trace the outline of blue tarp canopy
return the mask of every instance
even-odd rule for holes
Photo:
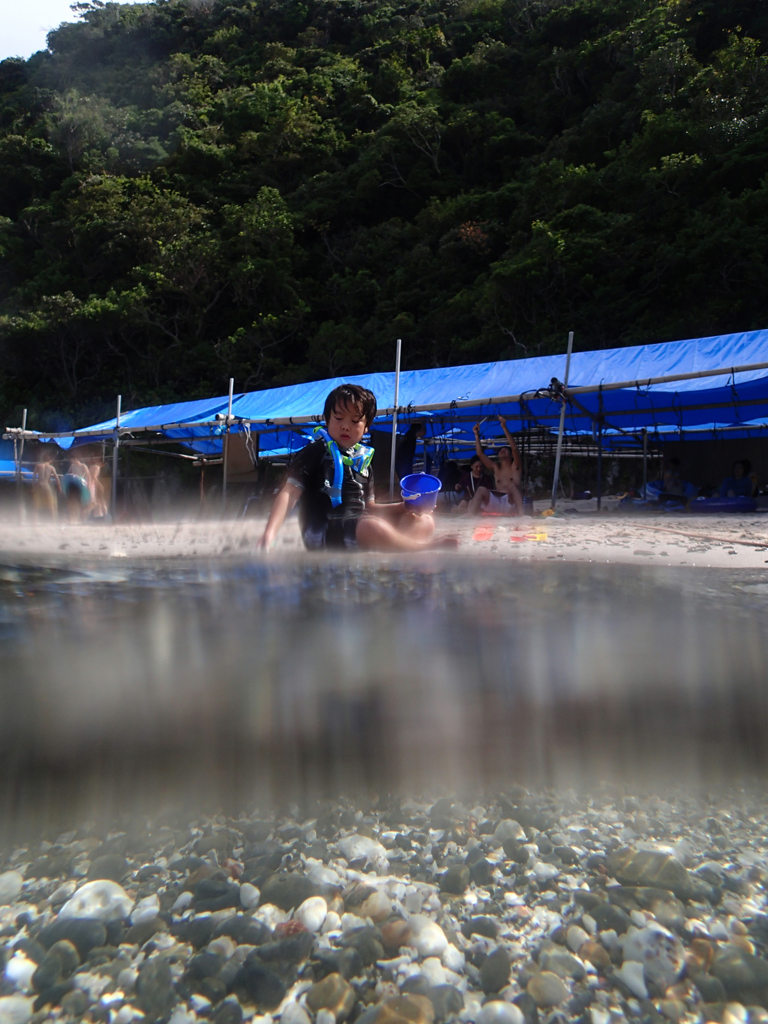
[[[214,420],[219,412],[226,418],[228,397],[218,398],[144,407],[122,413],[120,419],[120,432],[137,431],[145,431],[153,425],[161,432],[173,437],[172,425],[183,424],[190,429],[196,423]],[[55,440],[59,447],[68,448],[74,443],[84,443],[111,439],[117,423],[116,417],[64,435],[58,434],[40,435],[39,440],[44,441]],[[178,435],[185,437],[194,436],[189,429],[185,429]],[[205,435],[210,434],[216,428],[206,428]]]
[[[570,362],[565,427],[568,433],[594,432],[596,422],[611,432],[647,430],[653,434],[709,425],[714,429],[768,419],[768,330],[698,339],[574,353]],[[499,437],[501,431],[495,416],[505,414],[512,432],[536,426],[557,430],[561,404],[549,387],[551,379],[565,380],[566,355],[560,355],[402,372],[398,403],[403,430],[412,416],[428,421],[428,435],[471,441],[473,423],[482,419],[483,438]],[[260,434],[261,450],[294,449],[305,444],[313,423],[321,421],[325,397],[332,388],[345,381],[370,388],[377,396],[380,412],[374,427],[385,429],[391,422],[395,385],[394,371],[330,379],[234,395],[230,431],[249,429]],[[155,431],[210,455],[221,451],[221,435],[226,431],[227,395],[209,399],[133,410],[121,416],[121,432]],[[116,424],[114,419],[74,432],[75,444],[111,438]],[[52,435],[64,447],[74,441]]]

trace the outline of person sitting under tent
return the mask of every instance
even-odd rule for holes
[[[277,496],[259,546],[263,550],[270,550],[287,515],[298,501],[300,528],[305,547],[310,550],[341,549],[409,552],[442,547],[457,547],[457,539],[452,537],[433,539],[434,521],[431,515],[414,512],[402,502],[377,505],[374,496],[372,461],[374,450],[362,444],[362,439],[376,415],[377,403],[372,391],[353,384],[342,384],[327,396],[324,409],[325,428],[316,428],[318,437],[293,457],[287,479]]]
[[[459,504],[452,510],[458,515],[466,512],[471,502],[480,488],[484,488],[490,493],[494,486],[494,478],[486,473],[482,462],[479,456],[475,455],[470,462],[470,468],[461,476],[454,489],[462,495]]]
[[[514,439],[508,431],[505,418],[499,414],[498,418],[509,446],[502,446],[498,452],[498,461],[489,458],[482,449],[480,435],[480,424],[475,424],[474,431],[477,455],[483,465],[494,477],[494,488],[479,487],[468,506],[466,515],[478,515],[485,512],[511,516],[515,509],[518,516],[524,515],[523,501],[521,488],[522,474],[522,462]]]
[[[640,489],[641,497],[649,501],[657,501],[666,506],[678,505],[683,506],[690,500],[704,493],[704,489],[693,483],[683,479],[679,458],[672,456],[667,456],[664,461],[662,476],[654,480],[648,480],[644,489]]]
[[[662,479],[663,483],[663,493],[675,496],[685,496],[685,487],[681,477],[679,460],[675,457],[671,457],[666,460]]]
[[[731,475],[724,480],[720,488],[720,497],[752,497],[755,489],[755,475],[752,471],[751,463],[747,458],[734,462]]]
[[[453,501],[458,501],[458,497],[455,493],[455,488],[462,476],[462,472],[457,461],[453,459],[448,458],[443,460],[438,473],[438,476],[442,483],[442,488],[441,495],[445,496],[449,504]]]
[[[44,449],[34,467],[34,482],[32,492],[32,501],[35,518],[39,518],[41,514],[48,518],[56,518],[58,513],[58,495],[62,493],[62,488],[59,476],[53,464],[53,451]]]
[[[697,496],[698,490],[696,486],[682,479],[679,459],[672,456],[665,459],[663,474],[659,481],[647,483],[647,497],[652,496],[667,508],[675,504],[685,506],[688,500]]]

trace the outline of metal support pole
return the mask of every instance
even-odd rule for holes
[[[597,441],[598,448],[597,479],[597,510],[601,511],[602,487],[602,470],[603,440],[602,436],[604,424],[604,408],[602,392],[602,387],[598,391],[598,415],[596,419],[596,423],[598,432]]]
[[[597,445],[598,449],[597,456],[597,510],[601,511],[602,485],[602,468],[603,446],[602,431],[603,433],[602,396],[600,396],[599,408],[600,412],[596,422],[597,426]]]
[[[398,411],[402,339],[398,338],[396,348],[395,383],[393,410],[392,437],[391,444],[390,473],[390,489],[389,493],[390,501],[394,501],[395,470],[397,431],[397,423]]]
[[[24,434],[23,432],[20,440],[19,453],[18,477],[20,484],[23,476],[22,466],[23,462],[24,445],[25,441]],[[22,432],[26,431],[27,416],[28,410],[23,408],[22,423]]]
[[[562,404],[559,427],[551,503],[551,509],[555,511],[559,481],[560,467],[566,409],[567,400],[564,395]],[[570,360],[572,352],[574,332],[570,331],[568,337],[568,343],[566,363],[564,383],[564,388],[567,388],[569,377]]]
[[[222,493],[222,514],[224,511],[226,502],[227,490],[228,452],[230,433],[230,426],[232,414],[234,379],[230,377],[229,382],[228,405],[226,431],[223,446],[223,470]]]
[[[28,410],[24,408],[22,418],[22,435],[20,441],[17,468],[17,486],[19,501],[20,518],[23,521],[25,517],[25,512],[22,495],[23,477],[24,432],[26,428]]]
[[[117,396],[116,416],[116,424],[113,434],[112,478],[111,511],[112,522],[115,522],[117,510],[117,486],[118,460],[120,429],[121,405],[121,394]]]
[[[643,427],[642,429],[643,451],[643,499],[647,498],[647,463],[648,449],[647,428]]]

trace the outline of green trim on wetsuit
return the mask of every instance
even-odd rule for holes
[[[344,454],[338,445],[330,436],[325,428],[319,426],[313,431],[325,441],[326,447],[333,460],[334,466],[334,478],[331,486],[327,482],[323,490],[329,497],[334,508],[342,504],[342,490],[344,466],[350,466],[356,473],[361,473],[369,467],[374,455],[374,449],[370,447],[357,443]]]

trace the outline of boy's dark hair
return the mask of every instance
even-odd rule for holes
[[[353,406],[357,408],[364,419],[368,428],[377,415],[377,401],[375,396],[370,390],[354,384],[342,384],[330,392],[326,399],[324,407],[324,418],[327,423],[334,410],[339,406]]]

